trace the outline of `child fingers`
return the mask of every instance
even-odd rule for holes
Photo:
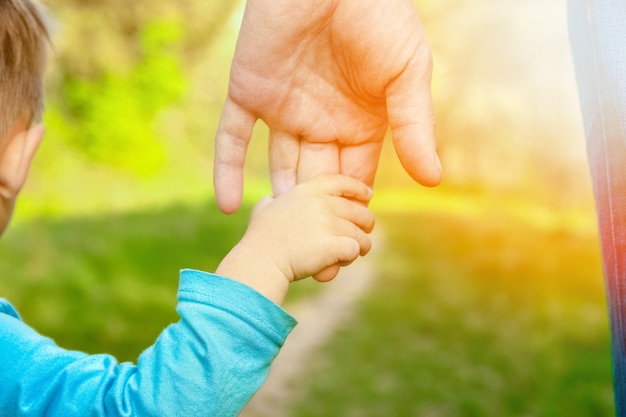
[[[370,201],[373,195],[373,190],[361,181],[351,177],[343,175],[322,175],[314,179],[315,180],[321,191],[327,194],[335,196],[340,196],[360,201],[366,203]]]
[[[372,212],[367,207],[341,197],[335,197],[333,201],[333,210],[335,215],[354,224],[366,233],[370,233],[373,229],[375,224],[375,218]]]
[[[334,240],[333,259],[329,262],[335,262],[316,273],[311,276],[318,282],[327,282],[333,280],[340,271],[340,267],[349,265],[360,256],[366,255],[369,251],[371,247],[371,242],[368,236],[360,229],[353,224],[343,221],[342,234],[336,236]]]
[[[340,269],[340,265],[336,264],[328,267],[323,270],[312,276],[316,281],[321,282],[327,282],[333,280],[338,274]]]
[[[371,249],[372,244],[371,241],[370,237],[365,233],[359,229],[358,232],[358,240],[360,248],[360,255],[363,256],[367,255]]]
[[[337,229],[337,261],[341,263],[346,263],[348,264],[356,259],[359,255],[362,256],[366,255],[371,249],[371,241],[368,235],[362,230],[354,224],[349,222],[343,222]]]
[[[349,237],[344,235],[336,237],[336,247],[335,252],[337,259],[338,263],[342,263],[351,262],[355,260],[360,255],[361,249],[361,245],[358,238]]]

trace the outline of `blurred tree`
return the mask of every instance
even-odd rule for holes
[[[196,0],[169,2],[106,0],[58,0],[49,4],[58,23],[52,66],[48,80],[48,104],[46,123],[51,134],[58,137],[91,160],[127,169],[140,174],[148,174],[159,168],[164,156],[163,136],[155,121],[160,112],[184,99],[189,87],[197,82],[193,78],[195,66],[201,65],[215,33],[231,14],[236,2],[211,2]]]

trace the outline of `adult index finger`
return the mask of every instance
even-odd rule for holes
[[[214,188],[217,202],[221,211],[225,213],[233,213],[238,209],[241,203],[243,188],[243,171],[246,153],[256,118],[229,98],[227,98],[224,107],[216,135],[214,161]]]
[[[436,150],[435,127],[431,88],[432,64],[432,56],[427,43],[423,40],[418,51],[412,55],[407,66],[401,74],[389,84],[386,91],[388,115],[394,145],[398,157],[406,172],[417,182],[426,186],[437,186],[441,180],[441,166]]]

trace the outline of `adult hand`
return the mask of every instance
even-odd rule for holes
[[[435,148],[433,113],[430,89],[432,57],[412,0],[248,0],[231,69],[229,89],[216,138],[214,182],[218,206],[226,213],[234,212],[241,203],[244,159],[254,124],[260,117],[270,128],[269,167],[274,194],[279,195],[298,182],[320,174],[339,173],[355,177],[372,187],[385,133],[389,125],[398,158],[409,175],[423,185],[432,186],[440,181],[441,169]]]

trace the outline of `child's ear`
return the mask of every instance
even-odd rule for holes
[[[43,137],[44,133],[43,125],[39,124],[29,129],[20,131],[9,137],[4,149],[0,151],[0,196],[8,200],[15,198],[24,184],[33,158]]]

